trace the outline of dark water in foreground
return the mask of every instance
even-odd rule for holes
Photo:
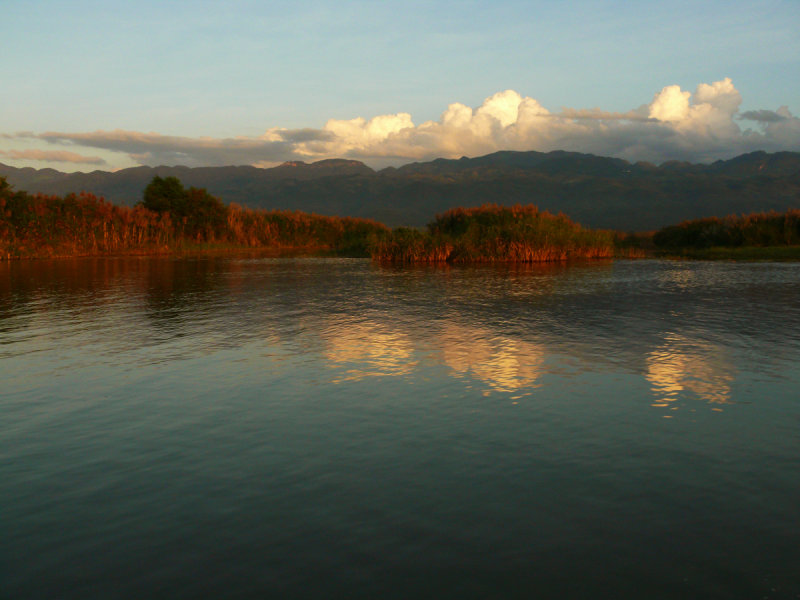
[[[541,267],[385,268],[361,260],[182,258],[0,263],[0,598],[191,598],[202,597],[527,598],[799,598],[800,585],[800,265],[639,261]]]

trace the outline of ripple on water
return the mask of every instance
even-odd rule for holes
[[[371,597],[433,595],[574,596],[605,589],[617,597],[655,596],[788,597],[800,590],[796,467],[800,349],[800,266],[787,264],[624,261],[564,265],[383,267],[368,261],[222,257],[18,262],[0,271],[0,494],[5,499],[0,521],[7,553],[5,590],[12,597],[190,596],[343,595],[354,590]]]

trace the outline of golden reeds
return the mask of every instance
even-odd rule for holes
[[[605,258],[614,256],[614,241],[611,232],[588,230],[573,222],[563,214],[554,215],[546,211],[540,211],[534,205],[505,207],[493,203],[474,208],[455,208],[437,216],[425,232],[404,228],[394,230],[391,235],[379,241],[373,248],[373,257],[378,260],[396,262],[549,262],[580,258]]]

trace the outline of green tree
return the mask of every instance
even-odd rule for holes
[[[163,212],[168,211],[176,215],[181,215],[185,210],[185,206],[187,199],[187,192],[178,178],[174,177],[170,177],[162,178],[156,175],[145,189],[143,195],[143,199],[140,204],[150,210],[157,212]]]
[[[208,239],[222,235],[226,226],[228,209],[219,199],[208,193],[205,189],[192,187],[185,189],[179,178],[173,177],[162,178],[156,175],[145,189],[140,205],[156,212],[169,212],[175,224],[182,229],[183,233],[199,238]]]

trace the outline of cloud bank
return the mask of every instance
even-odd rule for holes
[[[339,157],[360,159],[374,167],[444,157],[478,156],[500,150],[569,150],[658,163],[668,160],[706,162],[756,150],[800,150],[800,120],[783,107],[776,110],[753,110],[739,113],[742,97],[729,78],[709,84],[701,83],[693,93],[672,84],[655,93],[650,102],[623,113],[605,111],[598,108],[549,110],[536,100],[509,89],[490,96],[476,109],[457,102],[449,105],[438,121],[427,121],[417,125],[408,112],[347,120],[331,119],[320,129],[269,128],[262,136],[220,139],[179,137],[119,130],[84,133],[49,132],[16,134],[64,147],[77,146],[126,154],[139,165],[180,164],[190,166],[243,165],[269,166],[288,160],[316,160]]]
[[[100,157],[92,156],[85,156],[74,152],[53,150],[55,151],[51,151],[31,149],[25,150],[16,150],[4,151],[0,150],[0,157],[8,158],[14,160],[28,160],[52,162],[58,162],[93,165],[105,165],[106,161]]]

